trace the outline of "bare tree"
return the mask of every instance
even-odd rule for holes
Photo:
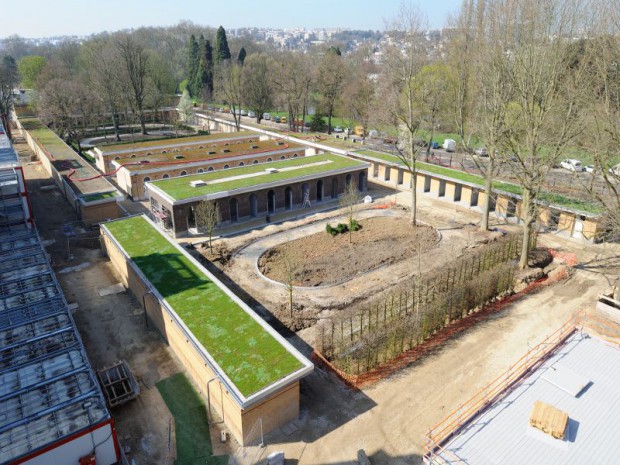
[[[241,103],[243,99],[242,88],[242,68],[238,62],[230,60],[223,60],[217,67],[215,71],[215,87],[214,91],[216,95],[227,104],[233,117],[233,120],[237,131],[240,131],[240,115]]]
[[[16,62],[11,56],[5,56],[0,63],[0,117],[10,139],[12,136],[9,115],[13,108],[14,100],[13,90],[18,86],[19,79]]]
[[[85,137],[86,130],[90,127],[102,110],[100,100],[87,85],[76,79],[55,78],[50,81],[41,89],[38,104],[38,110],[43,121],[53,126],[57,134],[69,144],[76,143],[78,152],[81,152],[81,139]]]
[[[356,227],[356,222],[354,216],[361,199],[361,195],[355,182],[351,180],[345,187],[344,191],[339,200],[340,206],[345,209],[346,209],[349,235],[349,243],[352,243],[352,233]]]
[[[120,127],[119,116],[122,105],[122,90],[118,75],[118,70],[120,66],[120,57],[116,48],[111,46],[110,41],[106,40],[98,41],[97,40],[85,47],[85,54],[88,65],[89,75],[90,80],[94,88],[101,98],[106,106],[111,118],[116,141],[120,141]]]
[[[294,289],[296,276],[301,263],[300,258],[295,248],[291,246],[291,242],[287,241],[281,249],[280,254],[284,268],[285,278],[285,284],[288,295],[288,301],[290,316],[292,320],[294,317]]]
[[[519,264],[521,268],[527,268],[533,225],[537,217],[537,200],[550,169],[555,165],[565,149],[582,130],[583,100],[586,94],[584,90],[587,73],[587,59],[576,60],[578,49],[574,41],[575,37],[584,36],[589,29],[586,0],[490,0],[484,23],[491,29],[486,38],[499,47],[504,55],[504,76],[511,90],[511,100],[502,120],[501,148],[512,156],[508,159],[514,175],[522,187],[521,213],[520,217],[523,229],[523,240]]]
[[[590,181],[584,185],[591,198],[603,206],[604,214],[600,216],[601,232],[609,240],[618,240],[620,236],[620,171],[616,164],[620,155],[620,128],[618,124],[620,117],[620,63],[617,59],[620,55],[620,5],[616,2],[599,1],[594,4],[599,14],[597,22],[602,33],[589,41],[592,76],[590,89],[592,101],[588,109],[588,130],[584,134],[582,142],[584,146],[594,157],[595,171]],[[602,183],[598,184],[597,179],[602,179]]]
[[[214,231],[221,219],[218,204],[214,201],[200,201],[195,208],[194,215],[195,213],[196,223],[198,228],[203,228],[208,236],[209,248],[213,251],[212,242],[212,236]]]
[[[144,111],[144,105],[147,94],[147,89],[148,55],[145,49],[135,38],[128,34],[122,34],[117,38],[116,45],[120,58],[121,67],[120,70],[122,78],[122,88],[133,112],[139,117],[142,133],[143,135],[147,135]]]
[[[273,89],[272,80],[270,75],[273,64],[267,55],[263,54],[252,54],[244,62],[241,86],[244,103],[249,109],[255,112],[257,123],[260,123],[264,113],[272,107],[273,97]]]
[[[319,95],[319,105],[322,110],[328,119],[328,134],[331,134],[332,124],[332,119],[337,104],[341,96],[341,91],[345,76],[345,68],[342,57],[330,48],[320,60],[316,82],[316,89]]]
[[[301,114],[304,121],[305,119],[310,90],[313,82],[313,74],[309,63],[309,59],[306,55],[289,52],[279,54],[274,64],[274,84],[278,101],[286,107],[289,115],[289,125],[293,128],[295,119]]]
[[[424,115],[419,104],[424,97],[423,84],[420,80],[420,72],[427,59],[427,53],[422,33],[423,29],[421,16],[418,10],[412,6],[402,5],[398,16],[391,27],[391,33],[400,39],[402,46],[397,48],[393,47],[388,52],[384,66],[379,93],[383,99],[383,103],[378,110],[382,112],[382,118],[386,124],[394,126],[398,133],[398,155],[411,176],[411,223],[414,227],[417,222],[417,177],[418,167],[417,163],[420,149],[417,143],[424,119]]]
[[[377,104],[375,100],[376,92],[376,84],[372,79],[368,68],[353,61],[349,74],[350,78],[345,83],[343,89],[343,96],[345,115],[349,115],[351,121],[359,121],[365,128],[369,127],[370,118]]]

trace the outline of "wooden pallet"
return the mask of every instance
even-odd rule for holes
[[[557,439],[564,439],[565,435],[566,427],[568,423],[568,414],[550,405],[544,403],[540,401],[536,401],[530,417],[530,425],[548,434]]]

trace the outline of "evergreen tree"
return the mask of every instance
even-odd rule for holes
[[[199,46],[194,35],[191,35],[189,44],[188,57],[188,86],[190,94],[195,97],[197,95],[194,86],[199,66]]]
[[[215,65],[219,65],[223,61],[231,59],[231,55],[227,41],[225,29],[221,26],[217,30],[215,42],[214,59]]]
[[[243,65],[247,54],[244,47],[242,47],[239,51],[238,55],[237,60],[242,67]]]
[[[192,91],[192,96],[196,98],[201,97],[203,93],[203,76],[205,73],[205,68],[204,51],[206,42],[205,38],[202,33],[198,42],[198,48],[197,61],[198,63],[195,75],[190,83],[190,87]]]
[[[213,96],[214,84],[214,70],[213,49],[209,40],[205,41],[204,55],[204,59],[205,67],[204,65],[203,84],[203,89],[207,92],[209,96]]]

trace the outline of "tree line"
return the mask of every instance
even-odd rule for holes
[[[291,130],[300,130],[309,113],[314,113],[313,128],[318,129],[326,117],[330,133],[333,117],[338,116],[348,125],[376,126],[395,136],[398,155],[412,175],[418,172],[420,158],[431,149],[428,143],[437,131],[457,133],[461,150],[473,152],[475,140],[483,140],[489,157],[477,164],[485,180],[486,200],[482,206],[481,229],[487,229],[493,182],[501,165],[522,185],[521,213],[523,233],[520,266],[527,266],[529,238],[536,224],[540,195],[550,171],[572,148],[589,152],[606,186],[603,193],[592,184],[582,187],[605,208],[609,232],[616,238],[620,230],[620,193],[617,188],[619,170],[610,172],[609,168],[620,162],[618,118],[620,114],[620,78],[618,58],[620,54],[620,4],[601,0],[465,0],[449,26],[441,48],[433,48],[427,39],[425,19],[415,7],[405,4],[383,34],[390,39],[379,49],[368,46],[343,55],[337,43],[316,47],[307,53],[273,50],[241,38],[228,42],[224,28],[206,29],[186,22],[171,28],[151,28],[95,36],[80,44],[65,43],[40,56],[23,56],[16,63],[23,83],[33,83],[38,92],[39,111],[64,137],[71,138],[90,117],[109,119],[118,138],[118,115],[132,115],[145,133],[145,110],[161,108],[169,95],[187,90],[187,100],[227,106],[238,128],[240,108],[253,111],[259,123],[264,113],[276,108],[286,111]],[[417,176],[412,176],[411,224],[417,224]]]

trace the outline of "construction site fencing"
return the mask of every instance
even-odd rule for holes
[[[359,375],[369,371],[415,347],[452,322],[459,319],[495,298],[512,290],[517,269],[516,259],[520,255],[522,235],[508,235],[472,251],[434,272],[416,276],[390,294],[361,307],[352,309],[323,322],[318,326],[316,348],[335,368],[347,374]],[[532,246],[537,240],[534,236]]]

